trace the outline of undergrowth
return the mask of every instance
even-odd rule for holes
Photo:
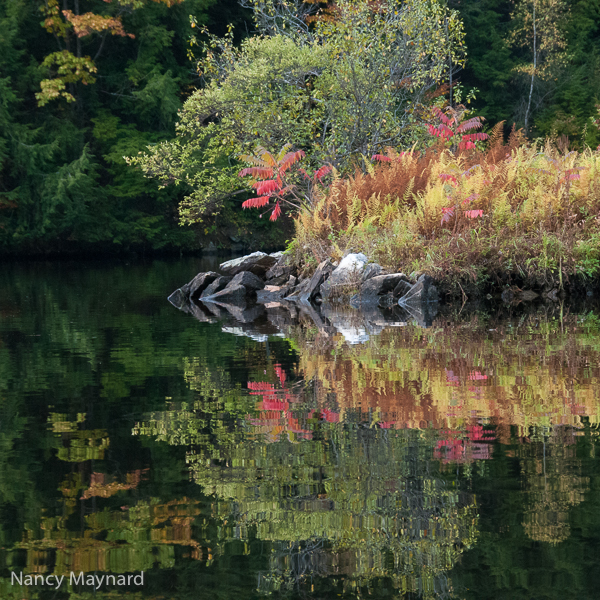
[[[316,263],[328,257],[339,259],[349,252],[362,252],[385,268],[410,274],[427,273],[448,284],[516,281],[538,286],[561,287],[578,280],[598,280],[600,275],[600,151],[567,152],[559,150],[552,142],[530,145],[519,132],[512,132],[507,142],[503,140],[501,123],[493,131],[486,149],[459,149],[453,152],[439,144],[421,153],[411,151],[398,154],[390,149],[381,164],[370,164],[365,172],[358,170],[349,178],[335,177],[328,191],[315,199],[312,210],[303,210],[296,220],[296,238],[292,246],[299,261]]]

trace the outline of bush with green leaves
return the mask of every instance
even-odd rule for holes
[[[180,208],[183,223],[201,221],[204,216],[218,213],[225,198],[248,191],[240,188],[238,156],[253,152],[258,145],[274,152],[287,143],[305,152],[309,166],[318,167],[326,163],[342,172],[351,170],[367,156],[391,146],[406,146],[414,143],[421,124],[420,115],[428,93],[464,62],[463,29],[458,14],[436,0],[383,0],[375,5],[367,0],[339,0],[331,18],[314,20],[311,26],[299,26],[289,3],[262,0],[253,2],[259,34],[245,40],[239,48],[234,46],[231,32],[224,38],[210,37],[199,65],[205,84],[188,99],[181,112],[175,139],[148,148],[147,152],[129,159],[130,164],[140,167],[146,176],[159,179],[162,185],[182,183],[191,191]]]

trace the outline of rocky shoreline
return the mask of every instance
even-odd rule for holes
[[[327,260],[318,265],[311,277],[302,278],[288,256],[282,252],[271,253],[256,252],[245,256],[225,262],[220,265],[221,274],[211,271],[200,273],[168,297],[169,301],[179,308],[190,302],[208,304],[233,304],[240,305],[249,303],[268,304],[285,302],[309,306],[319,305],[324,302],[346,301],[353,307],[377,306],[382,308],[410,305],[417,307],[424,303],[437,303],[439,298],[433,279],[426,274],[413,281],[403,273],[388,273],[378,264],[370,263],[364,254],[349,254],[337,264]]]
[[[381,266],[369,262],[364,254],[349,254],[338,264],[325,259],[309,277],[303,277],[288,255],[278,252],[270,254],[256,252],[249,255],[224,262],[219,267],[220,273],[213,271],[199,273],[192,280],[173,292],[168,299],[176,308],[192,315],[201,322],[220,322],[224,330],[258,339],[271,335],[280,335],[296,323],[305,322],[327,337],[340,334],[350,343],[358,343],[388,327],[405,326],[411,321],[422,327],[429,327],[435,318],[452,311],[453,304],[440,303],[436,282],[425,274],[414,280],[401,273],[387,273]],[[480,303],[491,299],[494,305],[508,309],[524,303],[533,308],[535,300],[543,300],[549,311],[559,306],[557,290],[540,294],[514,287],[505,289],[501,295],[482,297],[460,305],[460,312],[476,310]],[[589,295],[585,300],[594,302]]]

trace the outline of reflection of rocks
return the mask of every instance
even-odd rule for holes
[[[503,302],[510,304],[517,304],[521,302],[530,302],[538,298],[538,294],[530,290],[523,290],[515,286],[513,286],[504,290],[501,295]],[[553,289],[551,293],[548,297],[553,300],[557,300],[557,291]]]
[[[221,304],[222,307],[235,319],[241,323],[252,323],[266,311],[263,305],[254,305],[250,307],[242,306],[238,304]]]
[[[433,278],[427,275],[421,275],[414,286],[411,287],[399,301],[400,306],[413,305],[421,305],[427,303],[438,301],[438,294],[437,289],[434,284]]]

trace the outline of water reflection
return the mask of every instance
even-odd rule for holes
[[[0,598],[85,598],[95,591],[87,586],[64,586],[59,592],[11,585],[11,570],[31,574],[108,573],[147,573],[145,590],[100,588],[94,597],[250,598],[269,593],[314,598],[370,595],[376,598],[532,598],[532,588],[545,598],[594,597],[595,549],[600,539],[600,500],[593,492],[600,478],[597,450],[600,415],[600,318],[591,308],[548,306],[441,310],[423,328],[415,317],[397,312],[345,313],[326,308],[294,310],[277,305],[234,316],[231,311],[182,313],[165,303],[164,296],[198,267],[157,263],[153,265],[78,267],[11,268],[1,273],[0,337]],[[570,579],[560,573],[579,572]]]

